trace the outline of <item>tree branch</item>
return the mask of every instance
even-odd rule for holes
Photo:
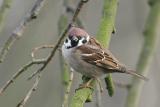
[[[145,30],[144,31],[144,42],[142,50],[140,56],[137,66],[137,70],[140,74],[147,75],[148,71],[148,69],[152,61],[153,55],[155,50],[156,42],[157,39],[160,26],[160,0],[149,0],[150,10],[150,12],[148,18],[146,22]],[[140,96],[144,82],[144,81],[141,80],[134,77],[133,78],[130,89],[129,90],[127,98],[126,107],[138,107]]]
[[[104,47],[106,48],[109,47],[109,43],[111,38],[111,35],[114,30],[115,27],[114,26],[116,14],[118,3],[118,1],[116,0],[104,0],[105,4],[104,2],[104,7],[103,14],[100,24],[99,30],[97,34],[97,41],[98,39],[103,46]],[[108,92],[109,96],[113,96],[114,92],[114,87],[111,75],[110,73],[105,79],[106,85]]]
[[[30,12],[29,12],[20,24],[12,33],[5,43],[2,50],[1,49],[0,56],[0,63],[3,62],[3,61],[5,58],[10,49],[15,42],[17,40],[21,37],[23,33],[25,28],[26,28],[27,24],[33,20],[36,19],[39,13],[41,8],[42,8],[45,1],[46,0],[37,0],[34,5]],[[6,0],[6,2],[8,1],[10,0]]]
[[[2,94],[14,81],[23,73],[30,67],[36,64],[42,64],[47,60],[43,60],[39,59],[41,60],[35,60],[30,62],[25,65],[20,69],[19,68],[18,72],[17,72],[11,77],[12,78],[8,80],[4,85],[5,86],[1,86],[3,87],[0,89],[0,95],[2,95]]]
[[[66,90],[64,95],[64,99],[62,105],[62,107],[68,107],[68,103],[69,95],[70,92],[73,79],[73,72],[70,73],[70,78],[66,87]]]
[[[32,87],[28,92],[26,96],[24,98],[17,106],[18,107],[24,107],[28,101],[30,99],[33,92],[36,91],[38,84],[40,80],[41,74],[39,74],[34,83]]]

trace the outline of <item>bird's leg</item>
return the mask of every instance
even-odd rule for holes
[[[91,78],[90,80],[85,83],[81,84],[77,90],[83,88],[88,88],[93,89],[92,85],[91,87],[91,82],[94,80],[96,80],[100,88],[101,94],[103,91],[103,89],[100,79],[95,77],[96,78]]]
[[[91,79],[86,82],[87,83],[80,84],[79,88],[78,89],[84,88],[88,88],[93,89],[93,86],[92,88],[91,83],[94,79],[95,78],[91,78]]]
[[[103,92],[103,88],[101,82],[102,81],[98,78],[95,78],[100,88],[100,92],[102,93]]]

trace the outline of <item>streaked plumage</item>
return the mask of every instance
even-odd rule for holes
[[[129,70],[115,58],[109,50],[107,50],[103,49],[99,42],[93,37],[88,35],[89,34],[82,29],[74,27],[72,27],[68,34],[68,36],[64,43],[64,44],[62,47],[62,53],[64,57],[69,64],[74,70],[83,74],[89,77],[93,77],[97,78],[103,76],[104,74],[111,73],[125,73],[133,75],[145,80],[148,80],[145,77],[132,71],[133,70]]]

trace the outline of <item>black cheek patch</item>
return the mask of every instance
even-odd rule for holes
[[[68,43],[68,39],[67,40],[66,38],[65,43]]]

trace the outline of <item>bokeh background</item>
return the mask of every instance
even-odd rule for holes
[[[0,87],[21,67],[29,61],[31,60],[30,54],[32,49],[35,47],[46,44],[54,44],[58,38],[58,34],[57,23],[59,18],[63,11],[63,0],[47,0],[39,15],[37,19],[30,23],[27,27],[24,33],[22,38],[17,41],[13,46],[4,62],[0,64]],[[116,20],[116,33],[112,37],[110,44],[110,49],[115,55],[118,59],[129,67],[135,69],[143,43],[143,39],[144,39],[142,34],[149,10],[149,8],[147,4],[147,0],[119,0],[119,3]],[[63,87],[61,81],[61,73],[59,63],[58,51],[55,57],[44,71],[43,75],[37,90],[27,104],[26,107],[61,107],[62,95]],[[158,107],[160,103],[160,87],[159,83],[160,79],[160,51],[159,47],[160,45],[158,42],[154,55],[153,60],[150,67],[148,75],[149,81],[144,84],[143,90],[140,98],[140,102],[139,107]],[[16,28],[30,10],[36,0],[13,0],[11,7],[8,12],[6,17],[4,21],[4,26],[0,35],[0,49],[1,49],[6,40],[10,35],[12,31]],[[15,107],[18,103],[25,95],[32,85],[33,80],[27,82],[27,77],[39,67],[38,65],[31,68],[17,79],[14,84],[10,86],[2,96],[0,96],[0,107]],[[86,31],[91,35],[96,35],[102,11],[103,0],[90,0],[84,7],[81,12],[80,17],[84,24]],[[125,102],[127,94],[127,90],[123,88],[116,87],[115,93],[113,97],[109,97],[106,90],[103,92],[102,99],[102,107],[124,107]],[[131,81],[131,76],[120,74],[114,74],[113,79],[122,83],[126,84]],[[72,94],[74,93],[75,87],[76,89],[81,81],[81,75],[76,73],[75,72],[75,76],[72,88]],[[94,98],[92,103],[85,104],[85,107],[96,107],[95,102],[96,98]],[[47,56],[50,51],[42,51],[37,57],[43,57]],[[77,6],[78,0],[71,0],[73,6]],[[0,0],[0,4],[3,2]]]

